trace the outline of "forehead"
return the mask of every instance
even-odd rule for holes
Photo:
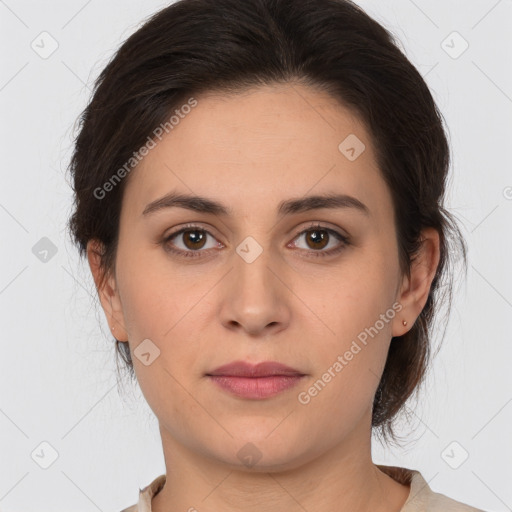
[[[354,196],[370,207],[373,215],[379,215],[379,210],[389,208],[391,197],[377,167],[372,143],[368,132],[355,114],[326,93],[301,85],[281,84],[261,87],[235,94],[209,93],[196,97],[197,105],[179,117],[179,122],[160,139],[132,172],[124,194],[123,209],[135,216],[140,216],[146,205],[172,190],[218,198],[239,215],[249,215],[252,209],[272,208],[284,199],[319,193],[342,193]]]

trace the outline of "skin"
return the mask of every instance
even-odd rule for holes
[[[399,484],[373,464],[371,456],[371,408],[392,337],[406,333],[423,309],[439,259],[439,236],[435,230],[425,229],[423,245],[408,279],[400,274],[391,196],[377,166],[369,134],[356,116],[324,92],[292,83],[254,88],[239,95],[206,94],[197,98],[199,104],[156,146],[130,175],[123,199],[115,274],[104,277],[99,262],[97,241],[90,241],[87,254],[105,314],[118,339],[128,342],[132,353],[143,339],[150,339],[161,353],[148,367],[133,355],[134,368],[142,391],[159,422],[166,467],[167,483],[152,501],[153,512],[186,510],[256,512],[358,510],[399,511],[409,495],[409,486]],[[240,359],[254,363],[267,360],[279,361],[307,374],[298,386],[266,400],[240,399],[218,388],[205,374],[221,365]],[[362,332],[397,302],[402,308],[307,405],[299,403],[297,396],[315,383]],[[324,192],[346,193],[364,202],[371,214],[366,216],[354,208],[322,209],[279,217],[275,210],[280,201]],[[205,196],[221,202],[233,210],[233,216],[206,214],[175,207],[142,216],[145,205],[173,190]],[[191,222],[210,232],[198,258],[181,258],[166,251],[164,237]],[[306,234],[312,220],[349,237],[351,243],[335,255],[315,258],[315,254],[340,245],[338,239],[330,235],[327,249]],[[355,134],[367,148],[352,162],[337,149],[348,134]],[[249,235],[262,247],[262,253],[250,264],[235,249]],[[261,460],[249,468],[236,454],[249,442],[261,452]],[[184,251],[197,247],[185,233],[166,243]]]

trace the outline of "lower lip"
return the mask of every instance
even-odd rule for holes
[[[220,376],[209,376],[218,386],[227,391],[242,398],[253,399],[263,399],[272,397],[298,384],[303,376],[280,376],[256,377]]]

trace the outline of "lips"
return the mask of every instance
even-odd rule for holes
[[[243,399],[263,400],[271,398],[299,384],[306,375],[298,370],[277,362],[271,361],[267,361],[254,365],[248,362],[242,361],[236,361],[231,363],[221,366],[206,374],[209,379],[222,390],[233,396]]]
[[[235,361],[228,364],[221,366],[206,374],[208,376],[225,376],[255,378],[260,377],[283,376],[287,376],[296,377],[302,376],[306,375],[298,370],[277,362],[271,361],[267,361],[254,365],[244,361]]]

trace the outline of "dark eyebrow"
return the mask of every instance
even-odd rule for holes
[[[368,207],[358,199],[352,196],[344,194],[322,194],[286,200],[279,203],[277,210],[278,216],[289,215],[324,208],[330,209],[341,208],[353,208],[370,217],[370,212]],[[175,192],[172,192],[148,204],[141,215],[147,215],[166,208],[178,207],[202,213],[227,216],[232,215],[232,209],[227,207],[221,203],[211,199],[201,196],[184,194]]]

